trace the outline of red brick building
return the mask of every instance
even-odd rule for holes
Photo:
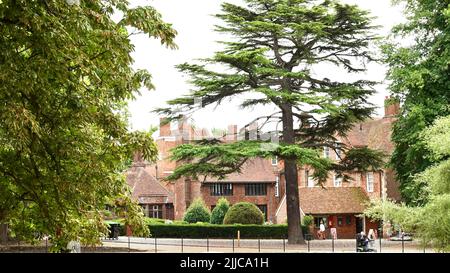
[[[267,221],[278,223],[286,222],[285,184],[282,163],[274,159],[254,159],[246,162],[239,173],[230,174],[223,180],[208,178],[201,182],[183,178],[173,182],[162,182],[162,179],[172,173],[179,163],[168,160],[170,149],[193,140],[209,136],[205,129],[196,129],[185,120],[175,125],[161,123],[159,134],[155,139],[159,149],[159,161],[151,165],[138,160],[128,173],[129,184],[135,188],[133,196],[151,213],[146,214],[168,219],[181,219],[194,198],[201,197],[211,210],[221,196],[227,198],[231,204],[244,201],[255,203],[264,213]],[[381,198],[400,199],[398,185],[391,170],[387,169],[348,173],[354,179],[346,183],[331,173],[323,188],[316,185],[311,176],[313,171],[307,166],[299,166],[299,173],[300,208],[303,215],[311,215],[315,217],[315,224],[317,228],[321,220],[326,224],[328,234],[332,227],[336,229],[338,238],[353,238],[357,232],[377,227],[379,223],[373,223],[363,217],[359,217],[370,199]],[[385,114],[383,118],[372,119],[356,124],[345,138],[339,139],[340,143],[351,146],[378,149],[390,154],[394,148],[391,139],[391,128],[399,108],[398,103],[385,106]],[[228,133],[225,141],[237,141],[237,126],[233,125],[228,127]],[[339,158],[333,150],[325,149],[322,155],[339,161]],[[162,206],[162,214],[153,214],[155,205]]]
[[[232,204],[245,201],[253,203],[259,207],[264,214],[267,221],[274,221],[275,212],[279,205],[281,198],[279,187],[279,174],[277,162],[273,162],[270,160],[258,158],[247,162],[243,165],[241,174],[236,173],[228,175],[226,179],[219,181],[216,179],[207,178],[201,186],[201,195],[207,205],[212,209],[215,205],[220,197],[225,197]]]
[[[160,184],[154,175],[148,170],[149,164],[143,161],[141,157],[135,155],[134,161],[130,169],[127,171],[126,176],[127,181],[132,191],[132,197],[137,200],[139,204],[143,207],[145,215],[152,218],[173,219],[174,217],[173,197],[173,193]]]
[[[303,215],[313,215],[315,220],[315,231],[317,231],[322,220],[325,225],[329,237],[331,228],[336,228],[337,238],[354,238],[355,234],[363,230],[367,233],[369,229],[374,229],[378,228],[379,223],[375,223],[363,217],[359,217],[363,212],[368,201],[372,199],[387,199],[400,200],[399,185],[394,176],[394,172],[390,169],[371,170],[367,172],[356,172],[348,173],[353,179],[345,183],[331,172],[323,188],[316,185],[311,176],[313,172],[308,166],[301,166],[298,171],[299,181],[300,208]],[[354,125],[346,137],[339,141],[351,147],[364,147],[384,151],[386,155],[390,155],[394,148],[391,138],[392,126],[399,109],[398,104],[385,105],[385,115],[381,118],[368,120]],[[286,206],[284,198],[276,214],[276,222],[286,221]],[[335,160],[339,160],[339,156],[332,150],[325,148],[322,155]],[[284,182],[284,178],[281,174],[280,180]]]

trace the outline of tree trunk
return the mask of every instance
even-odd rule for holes
[[[3,223],[0,223],[0,244],[6,244],[8,241],[8,225]]]
[[[300,222],[300,211],[299,198],[298,181],[297,164],[295,158],[284,158],[284,166],[286,185],[286,198],[287,210],[288,232],[288,244],[301,244],[305,243],[302,232]],[[282,142],[288,144],[295,144],[295,135],[293,125],[293,121],[292,106],[289,105],[282,108],[283,129]]]

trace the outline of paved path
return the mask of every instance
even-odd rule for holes
[[[117,240],[103,240],[104,246],[115,247],[124,247],[128,248],[128,243],[131,249],[138,251],[148,252],[169,253],[182,253],[180,252],[193,253],[213,252],[228,253],[237,252],[237,253],[292,252],[346,252],[351,253],[355,252],[355,240],[350,239],[328,240],[313,240],[309,242],[309,249],[308,244],[302,245],[289,245],[286,240],[277,240],[267,239],[261,240],[247,239],[243,239],[239,241],[230,239],[186,239],[156,238],[122,237]],[[405,241],[402,248],[402,242],[394,241],[390,241],[381,239],[381,252],[402,252],[403,248],[405,253],[423,253],[424,249],[415,241]],[[376,240],[373,247],[380,253],[380,241]],[[426,252],[432,252],[432,249],[426,249]]]

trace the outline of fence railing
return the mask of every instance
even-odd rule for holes
[[[200,239],[175,238],[171,239],[167,238],[157,238],[119,237],[119,240],[104,240],[104,245],[110,247],[119,246],[127,244],[128,251],[140,251],[160,253],[225,252],[231,253],[240,252],[254,252],[320,252],[359,252],[363,249],[359,247],[356,239],[336,239],[314,240],[311,238],[306,238],[305,244],[297,245],[288,244],[287,239],[212,239],[208,238]],[[397,241],[393,241],[379,238],[379,239],[370,241],[367,246],[368,252],[385,253],[417,253],[434,252],[431,248],[425,248],[414,240],[410,241],[403,238]]]
[[[143,252],[166,253],[183,253],[206,252],[243,253],[261,253],[306,252],[351,253],[358,252],[358,243],[356,239],[332,239],[320,240],[305,236],[305,244],[297,245],[288,244],[287,239],[217,239],[207,238],[201,239],[179,238],[161,238],[153,237],[149,238],[131,237],[104,238],[102,247],[93,248],[91,247],[83,247],[80,252]],[[414,240],[408,240],[404,237],[400,237],[395,240],[389,240],[378,238],[370,242],[367,247],[377,253],[424,253],[435,252],[430,248],[424,247]],[[51,245],[47,237],[40,246],[32,246],[19,242],[10,242],[8,245],[0,246],[0,252],[48,252]]]

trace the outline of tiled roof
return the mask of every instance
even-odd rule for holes
[[[391,154],[394,148],[393,142],[391,141],[392,125],[396,118],[388,117],[376,119],[371,119],[355,124],[353,128],[349,131],[347,135],[343,140],[343,142],[352,146],[366,146],[373,149],[381,150],[389,154]]]
[[[360,187],[329,187],[327,188],[317,187],[311,188],[300,188],[300,207],[305,214],[327,214],[350,213],[362,213],[365,208],[365,204],[369,199]]]
[[[259,158],[255,158],[247,161],[242,167],[240,173],[232,173],[226,176],[226,178],[222,180],[218,180],[217,178],[212,178],[208,177],[204,182],[208,183],[217,182],[229,182],[233,183],[246,182],[274,183],[275,183],[277,174],[276,171],[278,166],[273,166],[270,159]]]
[[[169,203],[173,202],[173,198],[172,193],[162,186],[152,174],[143,166],[135,164],[126,172],[126,177],[128,185],[132,188],[132,198],[139,200],[152,200],[157,197],[164,197],[165,203]],[[150,197],[156,197],[154,198],[148,198]],[[158,198],[156,199],[162,199]]]

